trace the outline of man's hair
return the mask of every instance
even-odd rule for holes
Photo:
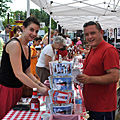
[[[27,27],[28,26],[32,23],[36,24],[36,25],[40,26],[40,23],[35,17],[32,16],[28,17],[23,23],[23,27],[24,25],[26,29]]]
[[[90,21],[88,22],[86,22],[83,26],[84,28],[90,26],[91,25],[95,25],[96,27],[99,31],[102,30],[101,26],[98,22]]]

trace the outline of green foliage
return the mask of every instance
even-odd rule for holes
[[[11,24],[11,25],[15,22],[11,17],[9,20],[9,24]],[[4,25],[4,28],[7,24],[7,20],[6,18],[3,22],[2,20],[2,24]]]
[[[31,15],[35,16],[40,22],[45,22],[45,25],[48,26],[49,26],[49,18],[50,18],[48,14],[42,10],[34,9],[30,9],[30,11]]]
[[[53,30],[57,28],[57,24],[52,18],[51,20],[51,29]]]
[[[45,30],[45,33],[48,33],[48,27],[46,25],[43,29],[42,27],[41,30]]]
[[[12,0],[0,0],[0,17],[3,18],[4,18],[5,14],[6,16],[7,10],[11,7],[7,7],[7,2],[11,2],[12,4]]]
[[[41,10],[35,9],[30,9],[30,13],[31,15],[36,17],[40,22],[45,22],[45,28],[42,28],[43,31],[44,29],[46,34],[48,32],[49,22],[50,16],[44,11],[40,9]],[[18,14],[20,14],[20,20],[25,20],[26,19],[27,11],[23,12],[24,11],[14,11],[16,12],[11,12],[10,14],[10,18],[9,22],[10,24],[14,23],[15,20],[18,20]],[[53,29],[54,30],[57,26],[57,24],[52,18],[51,23],[51,29]],[[3,22],[3,25],[6,25],[7,24],[7,20],[6,18]]]
[[[26,12],[20,11],[16,11],[12,13],[14,13],[14,19],[17,20],[18,20],[18,14],[20,14],[20,20],[25,20],[26,18]]]

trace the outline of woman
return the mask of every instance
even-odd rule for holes
[[[22,89],[23,83],[31,88],[37,88],[38,92],[39,92],[43,95],[47,95],[48,88],[37,80],[30,72],[30,49],[27,45],[29,41],[31,41],[36,38],[38,32],[40,27],[39,21],[33,17],[28,17],[23,23],[23,33],[21,37],[22,38],[16,39],[18,38],[14,38],[8,42],[7,43],[4,48],[3,53],[1,64],[0,79],[0,119],[2,119],[7,112],[20,100],[22,93]]]
[[[38,76],[39,76],[42,83],[44,83],[45,80],[48,80],[48,76],[50,76],[49,66],[49,62],[56,60],[55,59],[55,48],[57,50],[61,48],[63,48],[63,46],[65,43],[65,39],[61,36],[56,36],[53,41],[53,44],[50,44],[45,47],[42,51],[39,58],[38,57],[38,61],[36,65],[36,72]]]

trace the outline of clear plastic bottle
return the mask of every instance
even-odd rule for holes
[[[85,53],[83,51],[82,55],[82,59],[85,59]]]
[[[80,115],[82,112],[82,98],[80,97],[80,93],[77,92],[77,95],[75,96],[74,105],[74,114]]]
[[[33,93],[32,98],[30,102],[30,108],[31,112],[39,112],[40,110],[40,102],[38,98],[37,92],[37,88],[33,88]]]
[[[58,63],[62,63],[62,57],[59,53],[59,59]]]

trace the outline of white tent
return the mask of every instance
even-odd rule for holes
[[[33,2],[50,15],[59,25],[68,30],[78,30],[82,29],[83,24],[88,21],[92,20],[93,21],[97,21],[102,25],[103,29],[112,28],[113,28],[119,25],[120,23],[120,2],[119,2],[120,0],[51,0],[53,1],[47,0],[30,0]]]

